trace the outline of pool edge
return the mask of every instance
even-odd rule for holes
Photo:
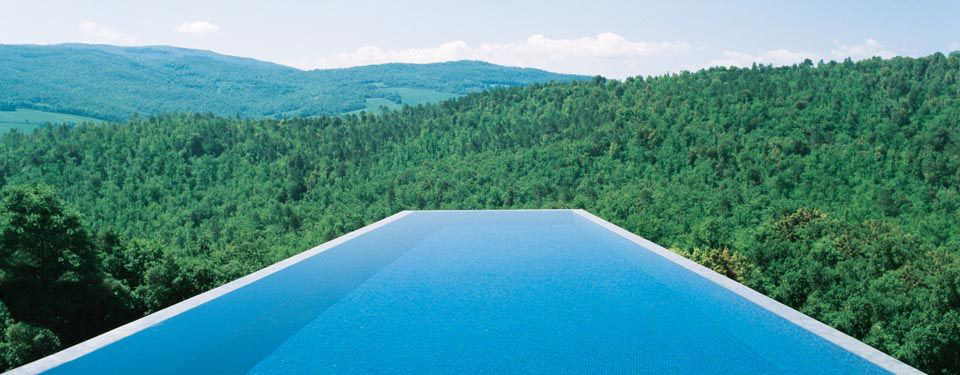
[[[1,375],[19,375],[36,374],[48,371],[164,321],[203,304],[254,282],[359,236],[374,230],[408,215],[414,211],[404,210],[292,256],[247,275],[148,315],[50,355],[5,372]]]
[[[897,374],[925,374],[895,358],[815,319],[729,278],[673,252],[657,244],[607,221],[583,209],[571,209],[578,215],[684,268],[699,275],[744,298],[820,337],[850,352],[887,371]]]

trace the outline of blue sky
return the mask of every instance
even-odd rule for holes
[[[788,64],[807,58],[818,60],[900,55],[917,56],[960,49],[960,1],[899,2],[895,1],[611,1],[380,1],[312,1],[292,0],[246,1],[167,0],[163,1],[51,0],[12,0],[0,14],[0,43],[51,43],[78,42],[129,45],[169,45],[206,49],[226,54],[251,57],[307,69],[351,66],[389,62],[430,62],[473,58],[506,65],[529,66],[568,73],[599,74],[615,78],[699,69],[710,65],[748,65],[754,62]]]

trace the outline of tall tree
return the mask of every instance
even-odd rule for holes
[[[112,308],[112,295],[105,283],[98,265],[99,260],[91,237],[83,227],[78,213],[65,207],[49,186],[38,185],[25,185],[7,189],[0,205],[0,270],[0,299],[8,305],[11,317],[19,321],[50,328],[70,344],[99,332],[115,322],[105,321],[104,317],[118,314],[104,314],[104,310]],[[10,334],[27,335],[27,327]]]

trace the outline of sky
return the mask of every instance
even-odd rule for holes
[[[424,0],[387,1],[225,0],[122,0],[0,0],[0,44],[51,44],[73,42],[124,45],[168,45],[209,50],[230,55],[249,57],[304,69],[333,68],[393,62],[420,63],[471,59],[512,66],[534,67],[557,72],[607,76],[611,78],[657,75],[720,65],[750,66],[753,62],[778,65],[793,64],[808,58],[813,60],[924,55],[960,49],[960,1],[711,1],[565,1],[486,0],[465,2]]]

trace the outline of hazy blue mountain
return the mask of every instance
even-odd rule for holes
[[[507,67],[476,61],[463,61],[429,64],[388,64],[350,68],[307,71],[253,59],[222,55],[214,52],[165,46],[131,47],[79,44],[54,45],[0,45],[0,110],[19,107],[82,115],[105,119],[120,120],[137,113],[146,114],[169,112],[209,112],[222,115],[248,117],[281,117],[338,114],[352,111],[430,102],[496,87],[525,85],[538,82],[578,80],[586,77],[552,73],[536,69]]]

